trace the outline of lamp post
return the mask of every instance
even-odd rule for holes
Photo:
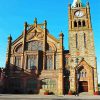
[[[79,96],[79,75],[77,67],[75,70],[76,72],[76,96]],[[76,63],[78,67],[78,63],[79,59],[77,57],[76,62]]]

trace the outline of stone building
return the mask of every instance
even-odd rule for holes
[[[25,93],[29,93],[42,94],[47,90],[52,93],[61,95],[65,93],[66,94],[67,94],[69,90],[73,92],[87,92],[91,94],[92,94],[97,91],[98,91],[98,84],[97,69],[95,51],[94,44],[94,40],[92,26],[91,22],[90,9],[89,3],[88,2],[85,6],[81,1],[82,0],[74,0],[72,5],[70,4],[68,5],[68,9],[69,31],[69,50],[64,50],[63,41],[64,36],[62,32],[59,35],[59,39],[57,39],[50,34],[47,28],[47,21],[43,21],[45,22],[41,24],[38,24],[37,20],[35,17],[34,23],[30,25],[26,22],[25,21],[24,28],[24,29],[21,35],[14,41],[12,41],[12,37],[10,35],[8,38],[8,46],[6,60],[6,77],[5,88],[6,92],[17,93],[15,92]]]

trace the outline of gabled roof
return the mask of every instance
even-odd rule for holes
[[[87,65],[89,69],[92,68],[93,70],[94,67],[90,65],[86,62],[84,58],[83,58],[76,67],[77,69],[81,68],[79,67],[83,65],[85,68],[86,66],[84,65]]]
[[[37,23],[36,18],[35,21],[36,23],[32,24],[34,25],[28,25],[27,23],[27,34],[31,32],[32,30],[37,29],[41,31],[42,32],[44,32],[44,28],[43,28],[45,23],[41,24],[37,24]],[[54,40],[55,42],[59,42],[59,39],[57,39],[52,35],[50,34],[48,30],[47,31],[47,36]],[[13,45],[19,41],[19,40],[23,38],[23,36],[24,30],[21,35],[15,40],[12,42],[12,46]]]

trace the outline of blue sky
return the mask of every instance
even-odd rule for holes
[[[34,20],[35,17],[37,17],[39,23],[45,22],[43,21],[47,19],[49,32],[57,38],[59,37],[59,33],[62,31],[64,34],[64,43],[65,49],[68,49],[68,0],[0,0],[0,67],[4,67],[5,65],[6,56],[7,46],[7,37],[11,34],[14,40],[20,35],[24,28],[24,22],[26,21],[30,24],[32,24]],[[89,0],[91,8],[91,13],[93,32],[94,30],[95,43],[97,59],[98,70],[99,80],[100,83],[100,56],[99,52],[100,53],[99,49],[100,41],[99,36],[100,38],[100,32],[99,28],[100,24],[100,13],[99,6],[100,8],[100,3],[99,3],[94,0]],[[84,4],[85,4],[87,0],[82,0]],[[70,0],[71,4],[73,0]]]

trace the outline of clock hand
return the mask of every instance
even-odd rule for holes
[[[80,11],[78,15],[79,17],[80,15]]]

